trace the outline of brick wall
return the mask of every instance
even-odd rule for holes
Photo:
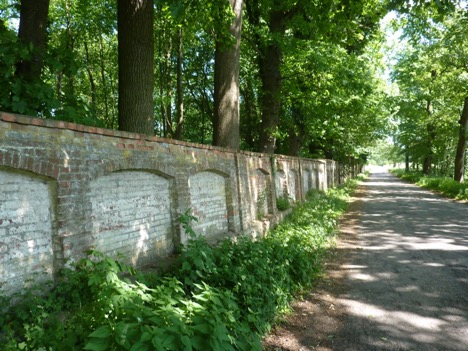
[[[214,240],[230,235],[246,234],[255,236],[264,235],[265,231],[285,215],[276,209],[276,197],[286,195],[296,200],[302,199],[310,188],[325,189],[338,183],[340,174],[337,163],[327,160],[313,160],[245,152],[235,152],[226,149],[68,123],[10,114],[0,112],[0,283],[3,293],[10,293],[20,288],[24,283],[51,276],[69,260],[75,260],[83,256],[87,249],[96,249],[111,255],[123,254],[129,262],[139,266],[155,264],[171,253],[188,238],[178,224],[178,216],[190,208],[199,221],[193,225],[196,231]]]

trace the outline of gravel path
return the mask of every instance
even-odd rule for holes
[[[283,327],[275,330],[265,342],[265,350],[323,350],[346,351],[391,350],[440,351],[457,350],[468,351],[468,206],[442,198],[418,187],[404,182],[388,174],[380,173],[371,176],[360,188],[360,198],[356,200],[343,226],[343,233],[334,257],[329,266],[329,279],[323,281],[309,296],[295,305],[295,313],[285,321]]]

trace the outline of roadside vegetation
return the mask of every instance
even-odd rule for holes
[[[460,183],[448,177],[436,176],[431,176],[425,175],[419,171],[414,171],[406,172],[402,169],[395,169],[390,171],[392,173],[402,179],[407,180],[419,186],[440,192],[446,196],[452,198],[459,200],[468,200],[468,185],[465,183]]]
[[[278,317],[287,312],[293,299],[313,286],[314,282],[322,273],[322,263],[334,241],[339,217],[346,210],[348,197],[356,185],[356,181],[350,181],[345,186],[326,192],[310,192],[305,202],[296,206],[288,217],[264,238],[255,240],[245,237],[224,241],[216,247],[210,246],[203,237],[192,231],[190,224],[195,218],[188,213],[181,216],[181,223],[191,238],[183,249],[176,265],[166,272],[155,273],[137,270],[125,264],[123,259],[116,260],[97,252],[89,252],[89,256],[71,267],[62,271],[57,282],[31,287],[12,297],[2,297],[0,320],[0,344],[3,350],[133,350],[261,350],[261,340]]]

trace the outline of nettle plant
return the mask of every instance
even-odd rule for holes
[[[334,237],[337,220],[346,207],[346,197],[353,187],[349,186],[324,193],[313,193],[304,204],[299,204],[285,220],[264,238],[253,240],[248,237],[240,237],[235,240],[226,240],[214,247],[192,229],[191,222],[196,219],[187,210],[179,219],[189,238],[172,269],[164,274],[137,270],[117,259],[92,251],[71,268],[64,269],[56,282],[34,287],[14,297],[16,304],[10,305],[11,298],[4,298],[0,318],[0,343],[5,351],[20,350],[32,351],[71,350],[132,350],[261,350],[261,339],[275,321],[285,312],[296,295],[310,288],[315,279],[321,275],[321,264]]]

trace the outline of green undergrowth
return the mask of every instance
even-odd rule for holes
[[[468,185],[465,183],[459,183],[452,179],[447,177],[429,176],[425,175],[420,172],[415,171],[407,172],[401,169],[390,170],[392,171],[390,172],[402,179],[407,180],[414,183],[419,186],[440,192],[448,197],[460,200],[468,200]]]
[[[181,222],[191,237],[183,249],[178,262],[170,272],[156,274],[138,270],[98,252],[93,252],[69,269],[64,269],[55,284],[36,286],[9,298],[3,298],[0,319],[0,344],[5,351],[16,350],[133,350],[261,350],[261,340],[278,317],[287,311],[294,297],[310,288],[322,272],[322,262],[333,242],[339,217],[347,207],[347,200],[356,183],[352,181],[345,186],[326,192],[310,192],[305,202],[296,206],[288,217],[264,238],[255,240],[245,237],[224,241],[215,247],[209,245],[206,240],[191,229],[190,222],[195,219],[188,213],[181,216]]]

